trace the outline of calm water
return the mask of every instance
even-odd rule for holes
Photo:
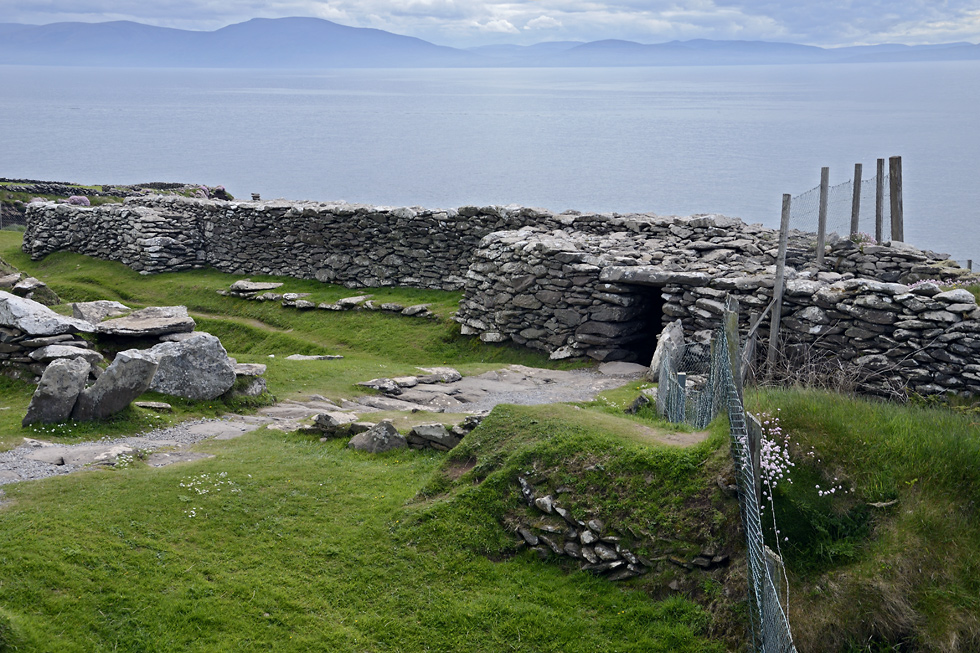
[[[831,184],[847,181],[859,161],[869,177],[879,156],[903,155],[907,241],[980,262],[980,61],[935,64],[607,69],[347,70],[307,72],[201,70],[115,70],[0,67],[0,176],[101,183],[183,181],[225,185],[234,195],[349,201],[375,204],[453,207],[465,204],[521,204],[561,210],[648,211],[664,214],[721,213],[778,226],[781,193],[797,194],[818,184],[821,166],[831,166]]]

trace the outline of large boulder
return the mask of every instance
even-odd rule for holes
[[[407,448],[407,440],[400,435],[390,420],[384,420],[367,431],[355,435],[348,443],[347,447],[370,453],[379,453],[395,449]]]
[[[163,342],[149,349],[148,353],[158,361],[159,365],[150,385],[151,390],[165,394],[193,400],[209,400],[217,398],[233,387],[236,378],[235,363],[228,355],[218,338],[208,333],[198,333],[178,342]]]
[[[134,312],[124,317],[106,320],[97,325],[97,333],[114,336],[143,337],[194,331],[195,323],[193,318],[189,317],[185,306],[169,306],[167,307],[148,307]]]
[[[90,371],[90,364],[84,358],[62,358],[54,361],[47,366],[33,395],[25,416],[22,421],[23,427],[36,422],[49,423],[60,422],[69,418],[79,395],[83,390]]]
[[[69,333],[90,332],[94,331],[94,326],[85,321],[60,315],[38,302],[0,290],[0,326],[18,329],[32,336],[49,336]]]
[[[81,392],[70,417],[78,421],[102,419],[118,412],[147,390],[158,366],[157,359],[146,351],[132,349],[118,353],[113,361],[92,386]]]

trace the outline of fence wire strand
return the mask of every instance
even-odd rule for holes
[[[853,179],[828,188],[826,235],[829,243],[832,239],[831,233],[843,238],[850,236],[854,185]],[[810,245],[815,245],[819,222],[820,185],[791,198],[791,224],[794,229],[813,234]],[[876,236],[876,201],[877,175],[867,179],[862,179],[860,186],[859,218],[857,232],[866,234],[872,237]],[[884,190],[882,205],[882,240],[886,241],[890,239],[891,214],[888,193],[890,178],[886,173],[882,183]]]
[[[724,329],[718,329],[709,348],[684,352],[683,357],[669,351],[661,362],[657,400],[657,410],[670,421],[690,424],[696,428],[705,428],[721,411],[727,411],[730,425],[730,446],[736,475],[741,518],[747,543],[750,636],[754,650],[763,653],[797,653],[792,639],[787,609],[781,601],[778,588],[785,580],[785,571],[781,559],[765,545],[759,502],[755,483],[756,473],[750,449],[748,422],[729,356],[728,337]],[[678,366],[692,373],[682,377]],[[689,378],[696,382],[687,384]]]

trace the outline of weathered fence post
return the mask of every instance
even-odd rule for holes
[[[782,208],[780,232],[776,269],[776,277],[773,290],[774,298],[770,323],[769,344],[767,356],[767,375],[771,377],[776,359],[782,304],[783,286],[784,280],[791,206],[791,195],[784,194],[782,200]]]
[[[684,423],[686,416],[686,378],[687,374],[683,372],[677,372],[678,397],[676,413],[672,421],[675,423]]]
[[[860,229],[859,223],[860,219],[861,189],[863,165],[856,162],[854,171],[851,218],[850,229],[850,234],[853,235],[858,233]]]
[[[973,261],[972,259],[968,259],[967,262],[967,269],[972,272],[973,270]]]
[[[727,349],[726,355],[729,359],[730,367],[739,397],[743,399],[743,378],[741,362],[738,321],[739,313],[739,301],[729,294],[726,298],[723,316],[723,327],[726,335]]]
[[[823,266],[826,237],[827,216],[829,187],[829,167],[822,167],[821,173],[818,220],[817,245],[817,250],[816,263],[819,268]]]
[[[875,239],[878,244],[883,243],[883,223],[884,191],[885,160],[880,157],[877,161],[876,192],[875,223]]]
[[[896,241],[904,242],[904,224],[902,186],[902,165],[901,156],[894,156],[889,158],[890,198],[891,222],[891,240]]]

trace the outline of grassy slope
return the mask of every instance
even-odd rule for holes
[[[894,650],[980,651],[980,419],[977,414],[856,400],[822,392],[760,392],[753,401],[759,409],[779,412],[783,426],[790,432],[796,468],[791,471],[795,483],[778,488],[776,513],[782,536],[790,539],[781,545],[792,577],[791,610],[800,650],[869,650],[863,645],[882,646],[871,650],[893,650],[885,646],[903,644]],[[835,476],[848,494],[820,497],[814,486],[831,487]]]

